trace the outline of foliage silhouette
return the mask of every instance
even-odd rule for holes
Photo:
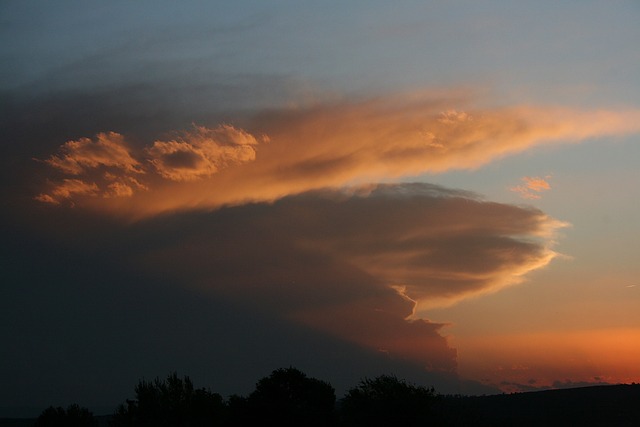
[[[382,375],[372,379],[364,379],[355,387],[349,390],[341,402],[341,420],[343,425],[356,426],[379,426],[400,425],[404,426],[427,425],[432,417],[432,407],[436,397],[434,389],[409,384],[390,375]]]
[[[256,389],[246,398],[235,396],[229,400],[230,413],[238,425],[242,425],[258,423],[271,424],[282,426],[327,426],[335,424],[335,415],[334,411],[336,399],[334,388],[328,383],[308,376],[295,368],[291,368],[274,370],[271,375],[260,380],[256,385]]]
[[[136,400],[126,400],[126,405],[120,405],[110,422],[113,427],[127,426],[155,426],[188,427],[221,425],[225,416],[225,405],[221,396],[204,389],[195,389],[189,377],[182,379],[174,371],[163,382],[156,378],[153,382],[141,380],[135,388]]]
[[[34,425],[36,427],[90,427],[98,425],[97,421],[91,412],[87,409],[76,404],[72,404],[65,410],[64,408],[60,407],[55,408],[51,406],[43,411],[39,416]]]
[[[485,396],[452,396],[436,395],[434,389],[410,384],[393,376],[384,375],[371,379],[366,379],[350,390],[336,405],[335,391],[329,383],[308,377],[301,371],[291,368],[274,370],[271,375],[258,381],[255,390],[246,397],[232,395],[226,402],[220,395],[204,389],[195,389],[189,377],[179,378],[176,373],[170,374],[166,380],[140,381],[135,388],[135,399],[126,401],[109,420],[111,426],[244,426],[249,425],[308,426],[417,426],[434,425],[455,427],[472,425],[480,427],[557,425],[606,426],[640,426],[640,384],[615,385]],[[35,423],[36,427],[67,426],[74,427],[97,426],[96,418],[85,408],[73,404],[66,409],[50,407],[43,411]]]

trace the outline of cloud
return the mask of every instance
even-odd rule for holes
[[[197,125],[194,132],[185,132],[178,140],[164,141],[155,141],[152,147],[148,148],[149,161],[162,177],[176,181],[190,181],[210,176],[227,167],[255,160],[256,154],[253,146],[258,144],[257,138],[245,131],[229,125],[221,125],[214,129],[209,129]]]
[[[58,181],[49,181],[47,190],[34,198],[38,201],[55,204],[67,200],[73,203],[76,198],[100,198],[104,199],[130,197],[140,190],[147,191],[154,177],[148,177],[155,172],[161,177],[173,181],[192,181],[208,177],[227,167],[255,160],[255,150],[253,146],[259,143],[253,135],[229,125],[221,125],[213,129],[194,125],[194,130],[182,132],[177,138],[169,141],[155,141],[152,146],[145,149],[140,159],[135,159],[123,136],[117,132],[99,133],[94,141],[88,138],[68,141],[59,148],[60,154],[52,156],[44,161],[67,176],[77,176],[93,182],[86,185],[83,180],[65,178]],[[262,137],[261,141],[267,141],[268,137]]]
[[[87,171],[103,166],[116,168],[128,173],[141,173],[139,162],[132,157],[124,142],[123,136],[115,132],[99,133],[94,141],[88,138],[81,138],[76,140],[69,141],[60,147],[61,155],[53,155],[45,161],[52,166],[70,175],[80,175]]]
[[[522,198],[529,199],[540,199],[541,197],[540,193],[552,189],[548,181],[550,177],[549,175],[544,178],[538,177],[530,177],[526,176],[520,179],[524,182],[524,185],[515,186],[510,188],[510,190],[519,194]]]
[[[251,393],[257,380],[279,367],[296,366],[311,375],[330,381],[340,396],[364,378],[389,372],[445,393],[460,393],[459,380],[453,371],[440,372],[452,366],[455,353],[438,333],[440,324],[427,324],[413,336],[429,343],[433,354],[416,362],[404,357],[391,343],[385,343],[388,352],[339,337],[286,316],[292,309],[315,304],[316,298],[324,304],[341,299],[348,306],[350,295],[376,295],[375,281],[317,255],[283,251],[277,236],[285,230],[262,230],[251,225],[268,206],[259,205],[210,213],[167,216],[127,225],[109,218],[88,215],[80,210],[40,209],[26,217],[34,221],[30,230],[5,220],[0,226],[11,247],[3,251],[3,296],[0,300],[0,323],[9,327],[0,328],[3,385],[0,394],[5,407],[32,405],[41,408],[56,402],[77,401],[102,407],[121,403],[141,377],[154,378],[176,369],[193,376],[223,395]],[[300,291],[314,287],[318,290],[295,293],[296,287],[272,277],[255,281],[251,288],[246,281],[236,282],[233,277],[243,278],[255,268],[255,278],[270,271],[269,261],[288,266],[279,277],[295,272]],[[148,265],[140,262],[153,256],[160,247],[170,256],[163,265]],[[403,318],[392,318],[399,333],[406,329]],[[198,262],[184,269],[184,261],[195,254]],[[365,327],[377,311],[358,321]],[[383,290],[391,302],[395,293]],[[434,366],[430,373],[425,368],[429,362]],[[187,254],[181,257],[180,246]]]
[[[405,184],[401,185],[379,185],[362,192],[345,193],[346,201],[324,205],[322,224],[312,228],[323,234],[308,244],[349,259],[350,263],[398,288],[402,293],[422,307],[452,303],[460,299],[493,291],[516,282],[528,272],[548,264],[557,254],[550,249],[555,231],[565,225],[540,211],[483,201],[467,193],[425,184]],[[358,217],[357,221],[345,222],[348,217]],[[311,217],[318,215],[306,212]]]
[[[96,134],[95,140],[84,138],[68,141],[59,148],[60,154],[51,156],[43,161],[67,177],[60,180],[49,180],[44,191],[35,197],[36,200],[47,203],[56,204],[67,201],[74,205],[77,198],[92,198],[131,197],[136,190],[148,190],[147,186],[139,181],[141,175],[145,173],[143,164],[134,158],[122,134],[114,132]]]
[[[168,235],[166,246],[156,240],[149,251],[135,258],[138,266],[152,271],[160,277],[172,277],[200,291],[222,295],[253,312],[264,312],[399,359],[405,359],[437,371],[452,372],[456,366],[456,353],[441,334],[442,325],[417,316],[416,309],[451,304],[462,299],[498,290],[530,271],[547,265],[555,255],[550,248],[552,233],[559,224],[538,210],[483,201],[467,193],[426,184],[389,185],[371,187],[316,191],[283,198],[273,203],[254,203],[224,208],[205,214],[194,214],[184,227],[174,230],[162,227]]]
[[[83,210],[43,209],[64,216],[98,218],[86,210],[145,220],[132,223],[97,241],[113,239],[110,249],[124,269],[153,283],[169,281],[236,310],[229,334],[252,328],[250,318],[270,319],[373,352],[389,360],[403,360],[434,371],[452,373],[457,368],[456,351],[445,338],[446,325],[421,317],[429,308],[445,306],[515,284],[531,271],[547,266],[557,255],[553,250],[554,233],[564,225],[536,209],[488,202],[473,194],[425,184],[374,184],[424,172],[479,167],[491,160],[555,140],[560,142],[634,131],[636,112],[598,113],[533,107],[452,109],[449,100],[400,97],[388,97],[364,101],[327,103],[306,107],[265,111],[231,125],[209,125],[178,132],[157,131],[150,123],[144,132],[108,139],[123,150],[98,150],[99,136],[76,151],[65,144],[56,155],[49,157],[50,186],[37,196],[40,201],[73,204]],[[178,211],[181,215],[158,215]],[[78,166],[62,168],[55,164]]]
[[[36,196],[36,200],[47,203],[55,204],[59,204],[61,199],[71,199],[80,195],[84,196],[88,195],[91,196],[99,193],[99,187],[94,183],[87,183],[81,180],[75,179],[64,179],[62,182],[57,184],[50,194],[45,194],[43,193]]]
[[[356,101],[343,101],[296,108],[265,111],[243,120],[243,125],[198,127],[171,137],[146,139],[151,142],[127,151],[135,163],[133,170],[104,162],[82,163],[81,173],[66,178],[95,184],[99,191],[62,195],[55,189],[40,193],[39,201],[66,200],[78,206],[129,218],[158,217],[158,213],[182,211],[205,212],[212,210],[197,234],[138,255],[139,263],[195,287],[230,298],[252,310],[262,310],[360,345],[447,371],[455,368],[455,354],[440,333],[443,326],[418,317],[428,308],[445,306],[517,283],[529,272],[547,266],[557,255],[552,248],[555,231],[564,225],[538,210],[487,202],[471,194],[423,184],[403,185],[370,184],[420,173],[479,167],[495,159],[545,143],[575,141],[596,136],[621,134],[638,131],[638,111],[594,112],[537,107],[451,109],[451,100],[400,96]],[[543,183],[531,181],[532,188],[543,189]],[[135,146],[121,139],[121,147]]]
[[[438,173],[454,169],[474,169],[496,159],[543,144],[572,142],[605,135],[617,135],[640,131],[640,112],[635,110],[621,111],[585,111],[543,106],[522,106],[499,108],[450,108],[461,101],[426,96],[389,96],[363,100],[319,103],[312,106],[259,112],[244,120],[244,126],[220,125],[181,133],[175,138],[158,140],[145,146],[135,159],[129,154],[110,164],[105,155],[95,156],[99,144],[83,142],[80,146],[95,147],[86,161],[80,159],[68,143],[63,146],[70,156],[53,156],[48,163],[70,173],[80,174],[97,165],[114,165],[122,174],[131,175],[144,169],[149,191],[134,193],[125,203],[110,201],[99,202],[88,195],[77,195],[73,201],[78,205],[127,216],[142,217],[169,211],[189,209],[206,209],[252,201],[272,201],[285,196],[316,189],[390,180],[429,172]],[[544,189],[542,181],[525,183],[529,197]]]

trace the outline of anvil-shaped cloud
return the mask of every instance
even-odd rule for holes
[[[66,143],[46,161],[58,174],[37,197],[39,201],[66,204],[129,219],[143,219],[137,242],[152,241],[154,245],[124,257],[150,273],[172,278],[192,288],[235,301],[234,305],[290,322],[439,371],[453,372],[457,356],[440,332],[443,325],[416,316],[431,307],[448,305],[463,299],[495,291],[520,280],[528,272],[545,266],[557,255],[552,249],[555,231],[564,224],[535,209],[488,202],[475,195],[426,184],[374,184],[421,173],[476,168],[492,160],[548,142],[573,142],[596,136],[621,134],[640,130],[640,111],[594,112],[538,107],[452,109],[447,101],[413,97],[389,97],[357,102],[342,102],[258,113],[240,125],[203,126],[141,144],[113,132]],[[173,218],[159,213],[192,212]]]

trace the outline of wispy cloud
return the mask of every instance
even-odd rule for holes
[[[548,180],[552,177],[549,175],[543,178],[539,177],[530,177],[526,176],[520,179],[524,183],[518,186],[510,187],[510,190],[519,194],[522,198],[529,199],[541,199],[541,193],[550,190],[551,186]]]
[[[78,196],[92,196],[99,193],[99,187],[94,183],[88,183],[78,179],[63,179],[62,182],[56,184],[50,194],[45,194],[43,193],[36,196],[36,200],[47,203],[58,204],[61,200],[68,199],[72,199]]]

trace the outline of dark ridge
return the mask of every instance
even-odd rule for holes
[[[640,426],[640,383],[629,385],[607,385],[498,395],[469,397],[461,396],[449,396],[442,400],[440,411],[448,422],[442,425],[460,426],[465,425],[486,426]]]

